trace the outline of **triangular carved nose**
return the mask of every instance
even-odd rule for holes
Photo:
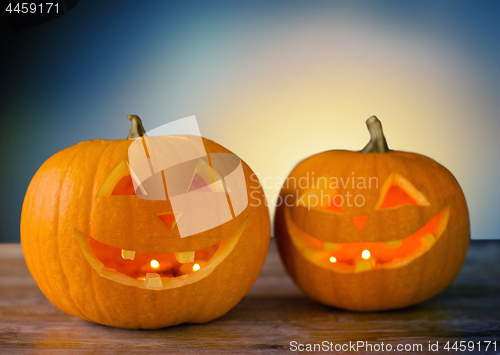
[[[169,230],[172,230],[175,226],[177,222],[177,219],[181,218],[182,212],[178,212],[170,211],[171,212],[161,213],[157,213],[156,215],[164,224]]]
[[[352,218],[352,221],[356,228],[361,231],[363,228],[368,218],[368,215],[360,215],[362,216],[357,216]]]

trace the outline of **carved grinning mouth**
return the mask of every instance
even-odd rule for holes
[[[163,290],[183,286],[197,281],[205,277],[212,272],[215,267],[222,262],[233,249],[244,230],[248,219],[248,216],[237,229],[214,245],[200,250],[175,253],[155,254],[148,254],[125,250],[102,243],[75,228],[75,233],[85,258],[90,265],[100,276],[124,285],[153,290]]]
[[[305,258],[318,266],[342,273],[354,273],[377,269],[384,269],[396,268],[407,264],[419,257],[429,250],[441,236],[447,225],[449,218],[450,208],[446,207],[436,215],[416,233],[403,239],[386,242],[335,243],[321,241],[302,231],[293,221],[289,210],[285,208],[285,219],[289,234],[295,246]]]

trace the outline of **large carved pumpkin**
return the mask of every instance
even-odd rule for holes
[[[171,168],[182,169],[187,180],[173,179],[174,188],[166,183],[166,170],[152,176],[138,184],[131,165],[130,148],[134,144],[147,148],[146,165],[152,161],[152,137],[143,136],[144,130],[138,116],[129,116],[134,125],[127,140],[96,140],[83,142],[59,152],[47,160],[36,173],[28,188],[23,205],[21,221],[21,241],[27,266],[41,290],[54,305],[68,314],[106,325],[127,328],[157,328],[183,323],[203,323],[221,316],[230,310],[249,290],[258,276],[269,246],[269,218],[263,192],[256,179],[251,178],[252,170],[228,150],[214,142],[200,137],[176,136],[173,148],[165,153],[175,158],[201,142],[207,154],[206,158],[193,159]],[[208,196],[220,204],[214,208],[201,204],[193,204],[190,213],[173,208],[174,189],[196,196]],[[242,184],[229,179],[231,172],[221,163],[217,169],[213,160],[220,155],[232,157],[239,163],[230,169],[241,171]],[[184,217],[184,230],[203,220],[210,227],[188,236],[179,233]],[[240,189],[240,202],[232,194]],[[251,192],[253,204],[247,204]],[[227,216],[221,219],[223,208]]]
[[[280,195],[282,201],[276,212],[275,233],[281,257],[287,271],[302,291],[311,298],[328,305],[358,311],[369,311],[401,308],[427,300],[444,290],[456,277],[464,261],[470,238],[468,213],[465,198],[457,181],[448,170],[428,157],[413,153],[389,150],[382,132],[380,121],[373,116],[366,121],[372,136],[369,144],[360,152],[337,150],[328,151],[311,156],[298,164],[285,182]]]

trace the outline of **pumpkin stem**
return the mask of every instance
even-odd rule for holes
[[[389,151],[389,149],[382,129],[382,125],[379,119],[375,116],[371,116],[371,117],[367,119],[366,123],[371,137],[369,143],[363,148],[362,153],[370,153],[374,152],[385,153]]]
[[[146,133],[141,120],[138,115],[128,115],[127,117],[131,122],[131,128],[128,134],[128,139],[132,139],[144,136]]]

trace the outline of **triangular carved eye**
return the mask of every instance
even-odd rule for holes
[[[96,196],[99,197],[117,195],[147,195],[140,184],[136,189],[137,184],[134,183],[130,168],[126,160],[124,160],[110,173],[104,182]]]
[[[381,189],[381,195],[376,205],[375,210],[380,210],[396,208],[405,205],[429,206],[430,204],[426,197],[407,180],[397,173],[392,173],[384,183]]]
[[[228,189],[220,175],[203,159],[198,159],[194,172],[192,176],[188,187],[187,192],[195,191],[200,192],[224,192],[229,193]],[[219,181],[222,183],[213,183]]]
[[[342,213],[342,207],[343,200],[336,189],[328,186],[329,179],[318,178],[314,186],[305,190],[298,199],[296,203],[297,206],[302,206],[307,208],[340,214]],[[322,184],[323,179],[324,183]]]
[[[135,195],[135,192],[131,175],[127,175],[122,178],[117,184],[113,190],[111,194],[112,195]]]

